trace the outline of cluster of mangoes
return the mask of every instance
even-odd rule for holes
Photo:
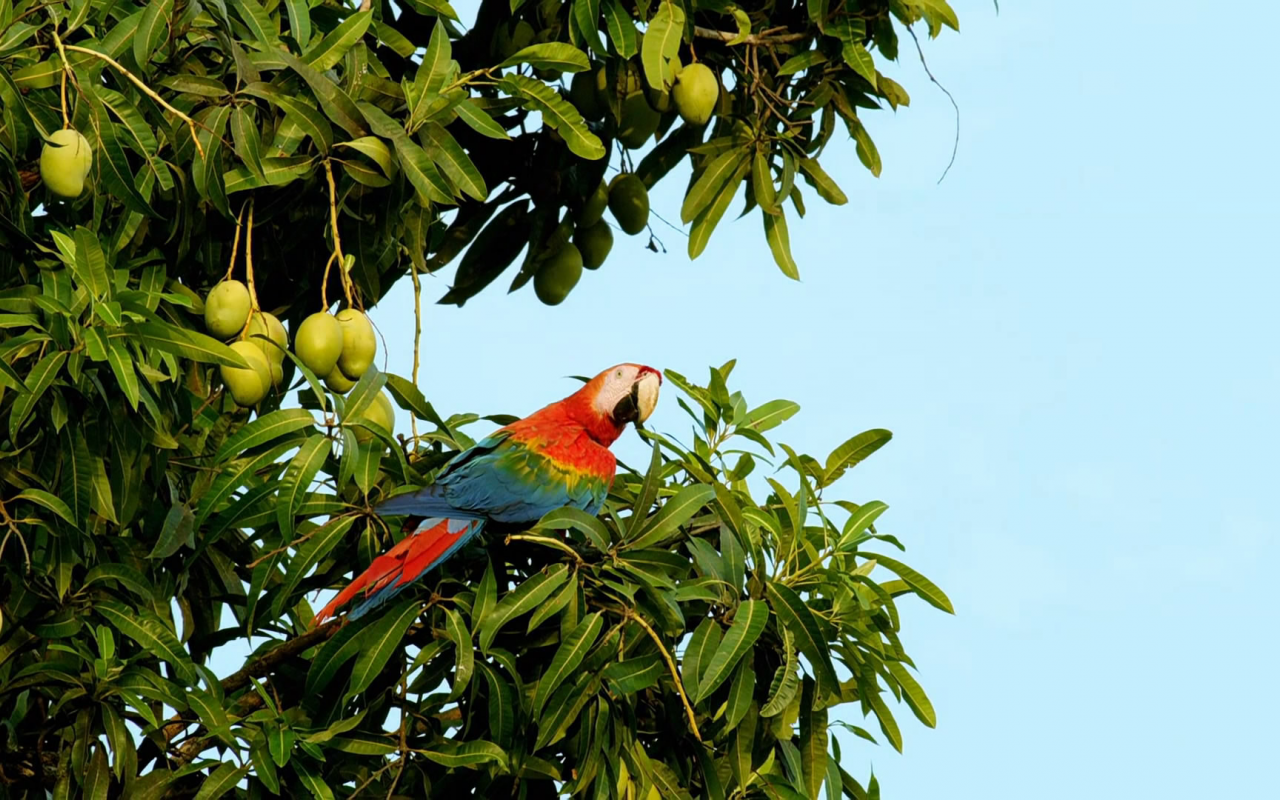
[[[607,184],[603,182],[585,202],[576,219],[562,222],[560,230],[550,238],[552,254],[544,260],[534,278],[535,294],[546,305],[557,305],[564,300],[580,280],[583,269],[597,269],[604,263],[613,245],[612,229],[602,218],[606,207],[627,235],[636,235],[647,227],[650,207],[647,187],[636,174],[620,173]],[[622,80],[625,90],[617,120],[616,140],[629,149],[641,148],[656,132],[662,113],[669,111],[673,104],[678,114],[689,124],[705,125],[714,113],[720,96],[718,79],[713,71],[703,63],[694,63],[684,67],[672,60],[667,83],[671,91],[658,92],[648,86],[636,65],[628,64]],[[593,70],[574,74],[569,91],[569,99],[586,120],[601,121],[611,112],[608,96],[608,79],[604,65]]]
[[[288,341],[287,332],[278,317],[255,307],[249,289],[239,280],[227,279],[216,285],[205,299],[205,324],[211,335],[223,340],[238,337],[230,346],[251,366],[247,368],[221,367],[223,382],[237,404],[245,407],[257,405],[273,386],[278,386],[283,377],[283,362]],[[371,322],[362,312],[349,308],[332,315],[325,311],[308,316],[295,332],[294,351],[299,360],[324,381],[331,390],[340,393],[348,392],[371,365],[377,352],[376,339]]]
[[[48,189],[55,195],[69,199],[77,197],[82,193],[85,181],[92,167],[92,149],[86,138],[74,129],[66,128],[54,132],[48,136],[42,149],[39,164],[41,178]]]
[[[621,79],[621,100],[617,117],[616,140],[628,149],[639,149],[656,133],[662,115],[673,107],[684,121],[695,126],[705,126],[715,112],[720,96],[718,79],[712,69],[700,62],[681,67],[677,60],[667,63],[668,74],[664,76],[664,82],[671,89],[659,91],[650,86],[635,63],[627,64]],[[613,111],[609,103],[608,78],[604,65],[592,70],[575,74],[570,84],[569,99],[585,119],[599,122]]]
[[[559,305],[577,284],[584,269],[597,270],[607,259],[613,244],[612,228],[602,217],[606,208],[610,210],[621,229],[628,235],[635,235],[645,229],[649,214],[648,192],[642,180],[632,173],[620,173],[607,184],[603,181],[587,199],[575,220],[562,222],[560,230],[550,238],[556,250],[543,263],[534,277],[535,294],[546,305]]]

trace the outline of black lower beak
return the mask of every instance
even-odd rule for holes
[[[633,385],[631,391],[619,401],[613,410],[612,416],[616,423],[623,425],[630,423],[635,423],[639,426],[639,388],[638,383]]]

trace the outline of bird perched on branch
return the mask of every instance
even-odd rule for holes
[[[382,516],[408,516],[413,524],[412,533],[380,557],[316,615],[316,624],[337,615],[340,608],[361,594],[363,599],[346,615],[353,620],[380,606],[446,560],[482,530],[486,522],[533,523],[555,508],[574,507],[594,515],[601,509],[616,471],[616,460],[609,448],[629,423],[644,424],[656,406],[663,376],[651,367],[626,362],[602,372],[570,396],[498,430],[448,462],[432,484],[420,490],[390,498],[374,509]]]

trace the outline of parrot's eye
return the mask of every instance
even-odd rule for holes
[[[620,378],[622,377],[622,370],[620,369],[615,372],[615,377]]]

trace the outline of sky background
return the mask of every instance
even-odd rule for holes
[[[841,734],[846,768],[863,780],[873,766],[887,798],[1165,798],[1274,796],[1277,627],[1273,576],[1276,557],[1280,368],[1280,279],[1273,245],[1279,212],[1272,53],[1251,34],[1280,26],[1278,4],[1246,0],[1223,12],[1192,1],[1114,2],[1095,12],[1077,3],[1004,1],[954,0],[964,31],[924,44],[931,68],[961,104],[961,144],[955,167],[939,186],[955,135],[953,110],[904,42],[901,66],[880,66],[912,93],[911,108],[862,115],[884,158],[883,177],[871,178],[842,136],[822,159],[851,201],[836,209],[808,193],[808,217],[790,222],[802,282],[787,281],[772,263],[757,216],[722,223],[702,257],[689,263],[684,236],[657,223],[669,254],[658,256],[619,232],[610,260],[556,309],[495,286],[459,309],[429,304],[446,292],[452,269],[426,280],[421,387],[440,412],[527,413],[577,387],[566,377],[636,360],[705,380],[707,366],[738,358],[731,384],[754,404],[784,396],[803,407],[775,436],[819,457],[856,431],[886,426],[895,440],[843,480],[834,496],[891,505],[879,526],[908,545],[907,560],[948,591],[958,615],[904,602],[904,641],[938,712],[938,730],[926,730],[901,706],[905,755]],[[413,296],[406,280],[372,315],[391,345],[387,370],[410,374]],[[675,172],[654,191],[654,211],[676,222],[687,172]],[[669,386],[651,425],[685,439],[688,429]],[[643,460],[639,438],[629,434],[616,448],[627,462]]]

